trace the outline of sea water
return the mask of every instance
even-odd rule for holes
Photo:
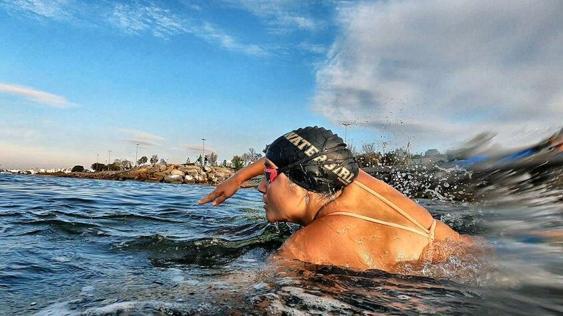
[[[528,197],[517,192],[510,195],[527,198],[517,203],[464,203],[435,200],[419,200],[432,214],[462,233],[472,235],[482,242],[487,250],[477,258],[453,258],[441,264],[429,265],[411,275],[398,275],[377,271],[357,272],[334,267],[305,264],[280,265],[274,251],[299,227],[285,224],[272,225],[266,222],[259,192],[254,189],[244,189],[220,207],[198,206],[197,200],[212,190],[210,186],[108,181],[0,174],[0,315],[101,315],[124,314],[130,315],[253,314],[362,314],[379,313],[402,314],[479,314],[542,315],[563,313],[563,237],[558,235],[563,227],[562,203],[553,192],[536,192]]]

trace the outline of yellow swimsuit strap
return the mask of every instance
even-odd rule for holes
[[[393,223],[369,217],[354,213],[341,211],[329,213],[325,215],[341,215],[353,217],[371,222],[380,224],[400,229],[406,230],[411,232],[422,236],[431,240],[433,240],[433,235],[426,232],[422,232],[419,230],[412,227],[405,226],[400,224]],[[432,224],[432,229],[431,227],[432,233],[436,223],[435,219]]]
[[[434,240],[436,224],[436,220],[434,218],[431,225],[429,229],[426,228],[415,219],[409,214],[387,199],[380,194],[365,185],[357,180],[353,182],[353,183],[359,186],[366,191],[371,194],[396,211],[412,223],[416,225],[420,230],[410,227],[373,218],[349,212],[333,212],[326,215],[342,215],[349,216],[380,224],[405,230],[418,234],[427,238],[431,241]]]

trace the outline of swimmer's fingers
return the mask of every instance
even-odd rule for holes
[[[231,177],[220,184],[209,194],[205,197],[198,201],[198,204],[202,205],[211,202],[215,206],[216,206],[222,203],[227,199],[234,195],[238,191],[240,184],[235,177]]]
[[[223,203],[228,197],[224,195],[222,195],[218,197],[213,201],[212,205],[217,206]]]
[[[214,191],[209,194],[203,198],[198,201],[198,204],[201,205],[208,203],[216,199],[219,195],[216,191],[215,189]]]

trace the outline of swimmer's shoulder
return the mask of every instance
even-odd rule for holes
[[[352,230],[346,231],[347,227],[342,224],[342,220],[338,221],[334,218],[328,216],[316,220],[309,225],[304,227],[296,232],[284,243],[280,249],[280,254],[287,257],[317,264],[335,264],[343,266],[347,263],[342,261],[350,260],[356,257],[357,247],[353,242]]]

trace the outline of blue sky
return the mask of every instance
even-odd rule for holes
[[[369,142],[403,146],[410,142],[414,151],[435,147],[444,149],[479,132],[492,129],[508,147],[530,142],[560,127],[563,115],[562,71],[563,42],[562,23],[554,12],[562,12],[558,1],[531,6],[527,1],[510,2],[462,1],[455,5],[437,1],[152,1],[0,0],[0,167],[67,167],[77,164],[90,165],[98,156],[105,162],[109,149],[113,158],[135,159],[135,143],[141,143],[140,154],[157,154],[171,162],[183,162],[188,155],[195,158],[203,136],[207,147],[226,160],[253,147],[259,150],[282,133],[306,125],[323,125],[343,135],[342,120],[358,123],[348,130],[348,140],[358,147]]]

